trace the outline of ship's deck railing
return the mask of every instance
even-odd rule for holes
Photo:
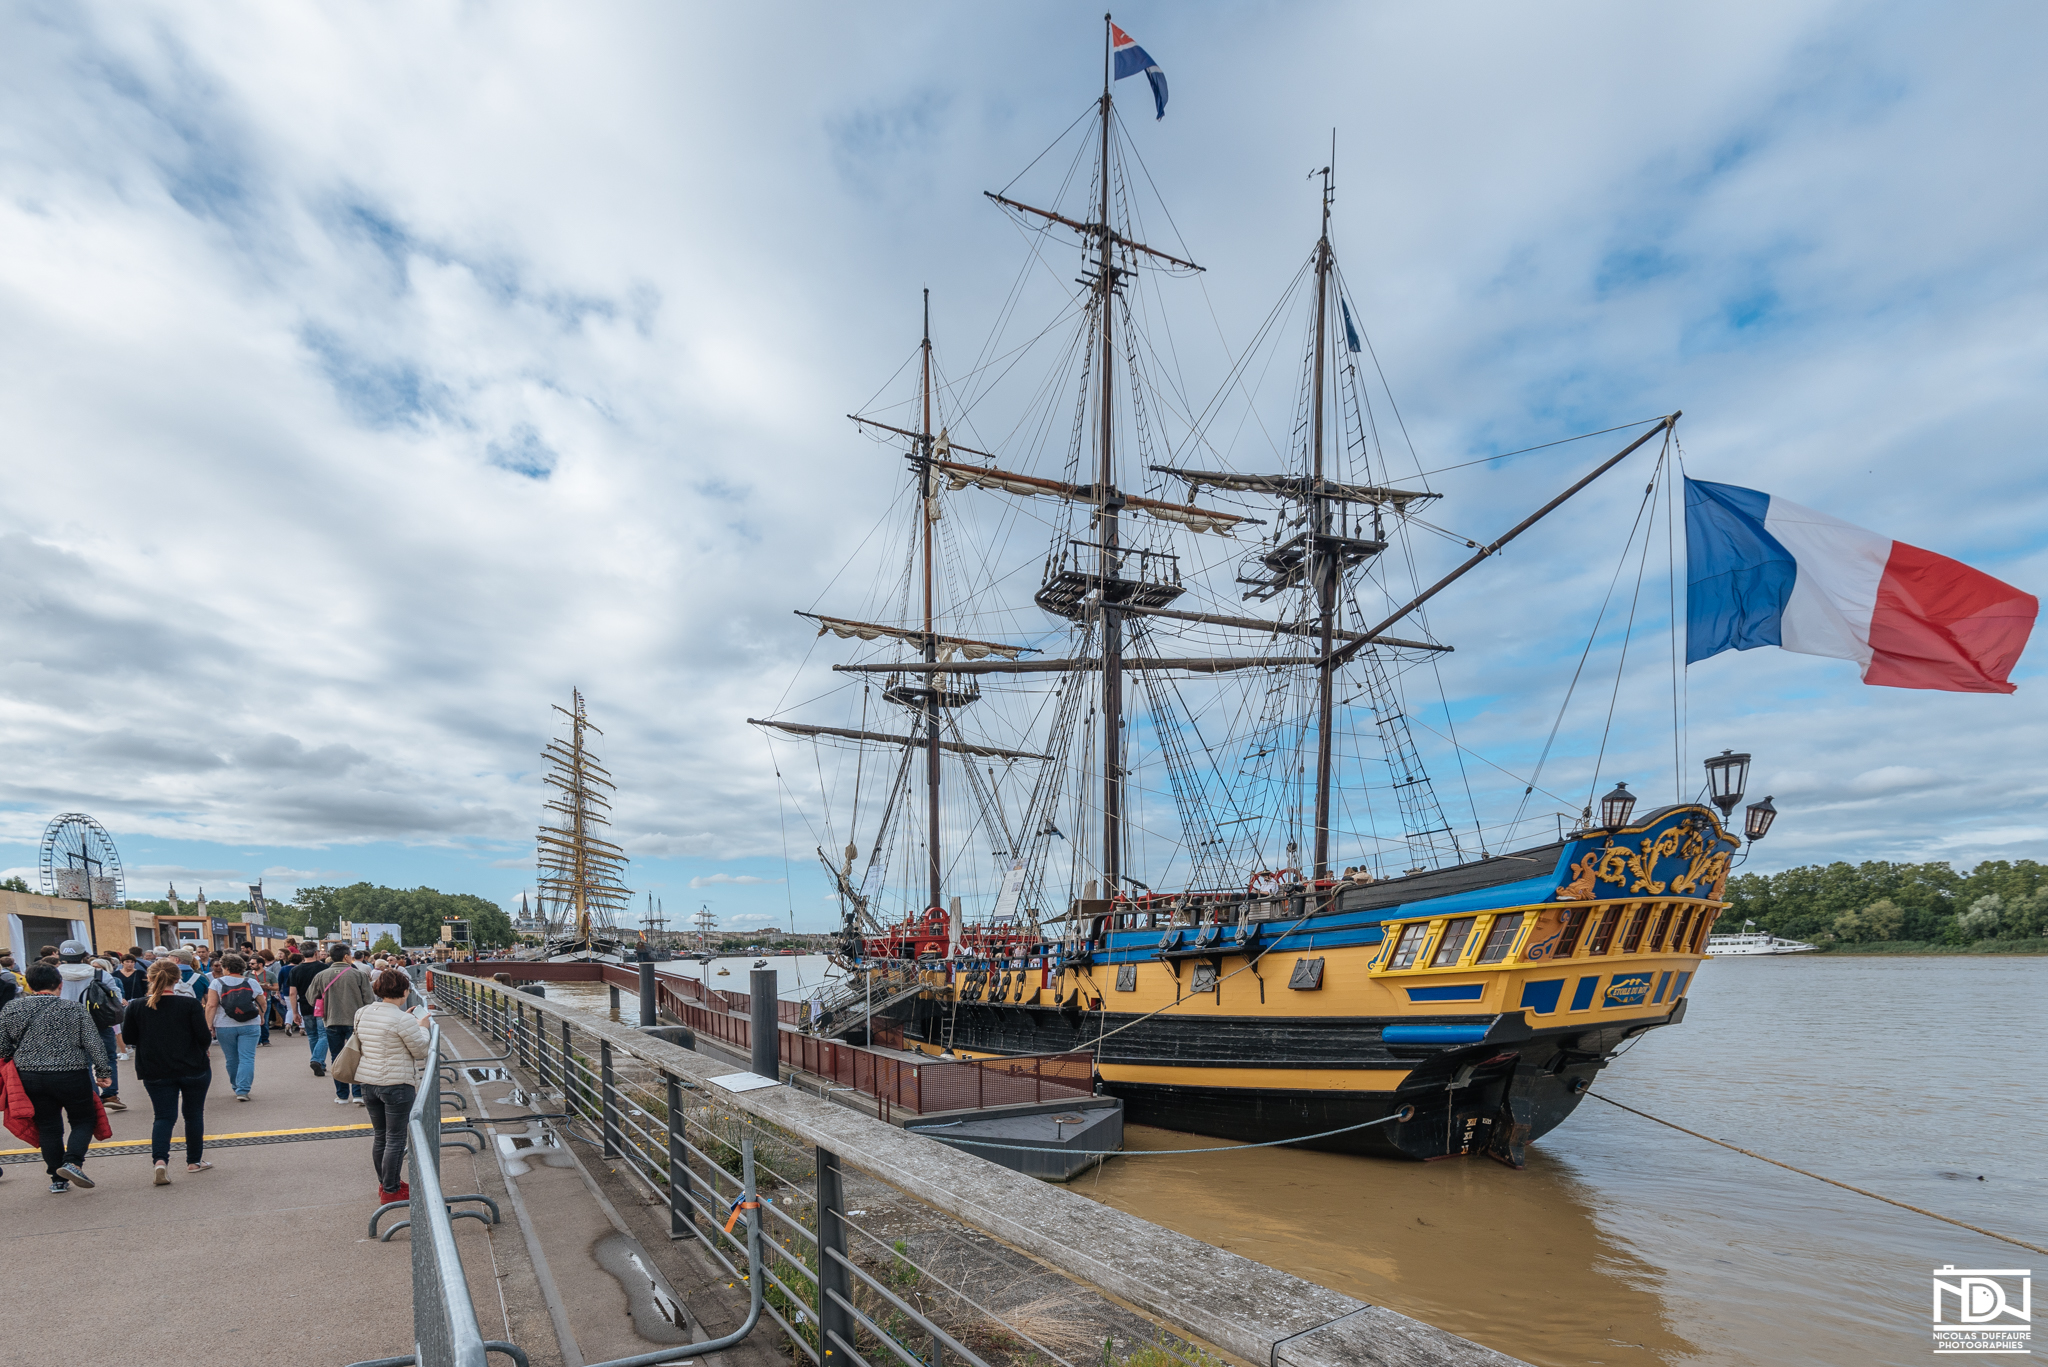
[[[876,1099],[878,1114],[887,1119],[897,1110],[925,1114],[1007,1105],[1065,1101],[1094,1095],[1093,1055],[1084,1051],[979,1059],[901,1058],[889,1050],[900,1044],[900,1033],[890,1031],[883,1051],[786,1029],[778,1033],[778,1055],[782,1064]],[[751,1053],[750,995],[705,987],[700,979],[660,975],[655,982],[658,1015],[744,1054]],[[547,981],[602,981],[623,991],[638,991],[637,967],[609,964],[548,965]],[[509,1007],[515,1020],[541,1011],[531,998],[515,994]],[[804,1003],[778,1002],[780,1020],[794,1024]],[[500,964],[486,962],[472,966],[479,975],[501,970]],[[508,975],[517,977],[517,968],[505,964]],[[574,980],[567,975],[570,968],[581,970]]]
[[[667,1205],[671,1239],[697,1239],[735,1281],[759,1292],[763,1310],[798,1356],[822,1367],[938,1367],[951,1363],[990,1367],[966,1339],[1023,1345],[1060,1367],[1088,1367],[1104,1358],[1099,1347],[1065,1356],[910,1257],[906,1246],[862,1227],[847,1208],[841,1155],[803,1142],[717,1100],[710,1089],[585,1026],[575,1008],[550,1014],[529,996],[439,969],[431,978],[433,1003],[505,1050],[495,1063],[520,1070],[566,1136],[594,1147]],[[458,1266],[415,1294],[453,1302],[451,1320],[460,1321],[467,1294]],[[750,1249],[725,1226],[732,1211],[753,1195],[764,1235]],[[1154,1342],[1169,1357],[1193,1367],[1213,1367],[1216,1359],[1163,1329]],[[701,1342],[598,1367],[640,1367],[701,1356],[711,1347]],[[953,1308],[950,1331],[919,1307],[935,1300]],[[733,1171],[745,1151],[747,1178],[758,1170],[764,1197]],[[422,1367],[472,1360],[421,1356]],[[756,1266],[760,1282],[746,1280]]]

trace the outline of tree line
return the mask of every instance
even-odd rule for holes
[[[266,921],[298,935],[311,925],[319,935],[338,931],[343,920],[355,923],[398,923],[406,946],[438,944],[443,918],[467,919],[472,945],[484,948],[508,947],[516,941],[510,917],[495,903],[474,894],[450,894],[426,887],[400,889],[360,882],[344,887],[323,886],[298,888],[290,902],[269,902]],[[227,920],[249,920],[249,902],[207,900],[207,915]],[[129,906],[160,915],[171,915],[167,901],[130,901]],[[196,915],[194,903],[181,899],[180,913]]]
[[[2026,859],[1985,861],[1963,875],[1946,863],[1839,862],[1791,868],[1772,875],[1743,874],[1730,879],[1725,891],[1729,906],[1717,930],[1732,933],[1745,918],[1778,936],[1821,943],[1899,941],[1964,945],[1986,940],[2039,937],[2048,929],[2048,865]]]

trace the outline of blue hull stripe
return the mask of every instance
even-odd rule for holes
[[[1446,1025],[1399,1024],[1383,1027],[1383,1042],[1390,1044],[1457,1045],[1477,1042],[1485,1037],[1489,1027],[1486,1023]]]
[[[1464,984],[1437,986],[1418,986],[1406,988],[1411,1002],[1432,1002],[1477,1001],[1484,996],[1484,984]]]
[[[1589,1008],[1600,979],[1598,975],[1579,977],[1575,988],[1570,1009],[1575,1012],[1583,1011]]]

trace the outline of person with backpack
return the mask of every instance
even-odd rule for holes
[[[256,973],[266,995],[266,1004],[261,1019],[261,1031],[258,1041],[259,1047],[269,1046],[271,1029],[283,1027],[282,997],[278,989],[281,964],[268,950],[259,952],[260,965]]]
[[[66,981],[56,964],[38,961],[25,974],[29,991],[0,1010],[0,1062],[11,1063],[22,1103],[32,1110],[34,1130],[50,1179],[50,1194],[64,1194],[75,1184],[89,1189],[97,1184],[82,1169],[91,1139],[112,1135],[94,1089],[94,1077],[111,1081],[114,1067],[83,1000],[63,998]],[[15,1125],[15,1083],[8,1086],[10,1129]],[[67,1116],[70,1124],[68,1144],[64,1133]]]
[[[239,954],[228,953],[220,960],[220,971],[205,999],[205,1018],[213,1036],[221,1046],[225,1072],[239,1102],[250,1101],[257,1043],[266,999],[259,982],[246,974],[246,963]]]
[[[119,1083],[115,1032],[121,1021],[126,999],[125,986],[116,975],[89,962],[90,950],[85,943],[72,938],[63,942],[58,950],[63,1000],[83,1001],[88,1008],[93,1026],[99,1032],[109,1066],[109,1080],[99,1091],[100,1102],[109,1110],[120,1111],[127,1108],[118,1096]]]
[[[136,1074],[150,1097],[154,1111],[151,1142],[155,1186],[169,1185],[170,1138],[182,1104],[188,1174],[201,1172],[212,1167],[203,1157],[204,1103],[212,1078],[209,1048],[211,1041],[202,1005],[182,987],[178,962],[161,958],[149,970],[149,987],[144,997],[127,1005],[121,1032],[134,1054]]]

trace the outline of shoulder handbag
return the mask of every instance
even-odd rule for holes
[[[361,1036],[359,1032],[352,1031],[339,1054],[330,1061],[327,1070],[329,1078],[339,1083],[348,1084],[353,1083],[362,1058]]]

